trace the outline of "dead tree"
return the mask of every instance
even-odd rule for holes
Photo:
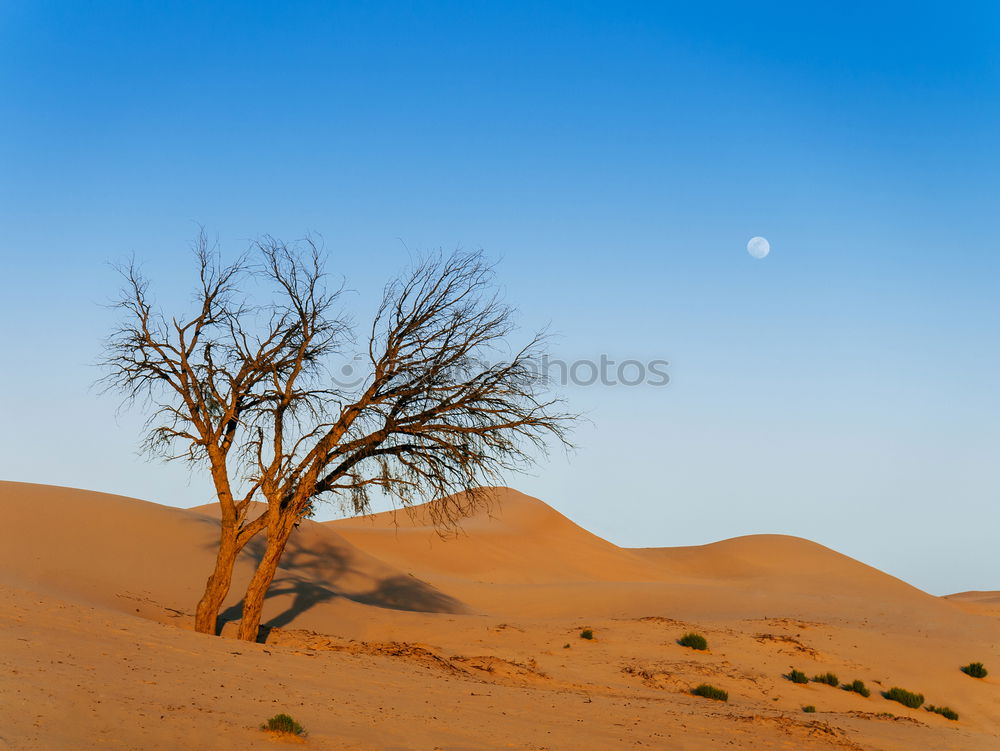
[[[345,353],[355,339],[349,320],[338,312],[342,289],[327,289],[322,254],[310,241],[290,246],[268,237],[256,243],[246,255],[225,266],[201,234],[195,248],[199,279],[193,313],[180,319],[163,315],[150,299],[148,283],[133,263],[121,269],[126,283],[119,304],[124,322],[107,340],[103,385],[152,407],[145,448],[169,459],[184,459],[210,472],[222,515],[216,562],[196,611],[196,630],[214,634],[218,613],[229,592],[237,555],[256,534],[266,535],[264,553],[245,592],[239,637],[256,641],[265,597],[293,529],[322,500],[339,498],[346,509],[360,515],[370,510],[372,492],[384,494],[406,507],[427,500],[434,523],[448,529],[488,500],[482,487],[499,484],[508,472],[529,467],[552,440],[565,444],[575,415],[563,411],[561,400],[544,396],[544,376],[536,369],[546,341],[540,334],[511,351],[515,311],[496,296],[492,266],[478,252],[429,257],[386,287],[367,339],[367,377],[352,389],[338,385],[329,370],[334,355]]]

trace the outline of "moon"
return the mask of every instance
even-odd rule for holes
[[[749,254],[756,259],[762,259],[768,255],[770,251],[770,243],[766,238],[759,236],[755,236],[749,240],[746,247]]]

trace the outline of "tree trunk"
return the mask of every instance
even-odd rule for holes
[[[215,635],[217,631],[217,617],[224,601],[230,590],[234,565],[239,552],[235,527],[223,522],[221,526],[220,539],[214,570],[207,580],[205,591],[197,607],[194,627],[197,632]]]
[[[293,525],[286,523],[276,529],[269,528],[267,534],[267,545],[264,555],[248,585],[244,599],[242,614],[238,635],[239,639],[253,642],[257,641],[264,602],[268,590],[272,582],[292,529]]]

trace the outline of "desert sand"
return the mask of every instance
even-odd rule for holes
[[[296,532],[265,609],[266,643],[235,642],[231,622],[220,638],[192,632],[193,610],[210,567],[217,523],[211,506],[185,510],[91,491],[0,482],[0,642],[2,650],[0,749],[272,749],[284,743],[259,731],[261,721],[287,711],[307,728],[306,749],[536,749],[1000,749],[1000,592],[974,592],[938,598],[821,545],[789,536],[757,535],[683,548],[625,549],[583,530],[540,500],[501,488],[490,510],[467,520],[459,534],[441,538],[428,523],[424,510],[321,523],[305,521]],[[817,683],[795,685],[782,676],[792,668],[864,681],[873,690],[870,698]],[[958,721],[889,701],[879,694],[893,685],[924,693],[928,703],[950,706],[961,715]],[[257,549],[242,558],[224,617],[232,622]],[[705,681],[730,692],[726,704],[690,695],[690,688]],[[705,635],[710,650],[697,652],[675,643],[688,630]],[[994,670],[981,681],[958,669],[973,660]],[[594,640],[579,638],[583,628],[593,629]]]

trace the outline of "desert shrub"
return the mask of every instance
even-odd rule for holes
[[[805,684],[810,681],[804,672],[794,669],[784,676],[785,677],[792,682],[798,684]]]
[[[588,640],[594,640],[594,633],[592,629],[588,628],[583,628],[580,633],[580,638]]]
[[[924,703],[924,696],[921,694],[917,694],[898,687],[893,687],[888,691],[883,693],[884,698],[898,702],[910,708],[918,708]]]
[[[982,662],[974,662],[961,668],[962,672],[972,677],[981,679],[987,677],[988,673]]]
[[[830,672],[814,676],[811,681],[836,687],[840,684],[837,675]]]
[[[931,705],[928,705],[925,710],[939,714],[950,720],[955,721],[959,720],[959,715],[955,711],[948,707],[943,707]]]
[[[269,719],[266,723],[261,726],[261,729],[277,733],[292,735],[303,735],[305,731],[303,727],[290,716],[287,714],[281,713]]]
[[[864,697],[869,697],[871,692],[865,685],[863,681],[857,679],[849,684],[844,684],[840,687],[847,691],[858,693]]]
[[[564,650],[565,649],[567,649],[571,647],[570,643],[567,643],[563,645]]]
[[[708,684],[701,684],[693,689],[691,693],[694,695],[725,702],[728,701],[728,692]]]
[[[707,641],[704,636],[692,632],[684,635],[679,639],[677,643],[682,646],[697,650],[707,650],[708,646]]]
[[[802,707],[802,711],[806,713],[815,713],[816,711],[816,707],[812,705],[807,705]]]

